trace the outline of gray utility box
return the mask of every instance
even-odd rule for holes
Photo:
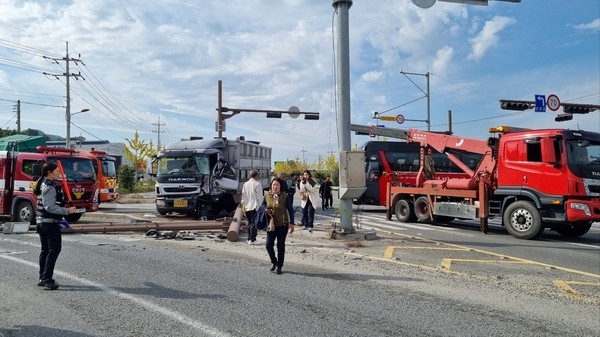
[[[365,171],[365,153],[362,151],[342,151],[340,154],[340,159],[339,163],[340,167],[340,173],[339,182],[340,186],[338,191],[340,199],[355,199],[360,197],[366,189]]]

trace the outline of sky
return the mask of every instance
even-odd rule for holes
[[[293,119],[286,115],[279,119],[267,119],[264,113],[243,112],[226,120],[225,138],[243,137],[273,148],[272,161],[298,159],[311,164],[338,150],[335,41],[337,16],[330,0],[205,0],[201,1],[155,0],[36,1],[0,0],[0,128],[16,129],[16,101],[20,100],[21,130],[30,128],[66,137],[66,75],[67,41],[70,77],[71,137],[119,142],[134,138],[136,130],[142,141],[166,144],[191,136],[216,137],[218,81],[222,81],[222,106],[250,110],[287,110],[293,105],[305,112],[319,112],[320,120]],[[499,99],[534,100],[534,95],[557,95],[561,102],[600,104],[600,1],[524,0],[519,3],[491,1],[488,7],[441,2],[428,9],[419,8],[409,0],[354,0],[349,12],[350,123],[368,125],[379,122],[371,118],[374,110],[388,116],[404,115],[405,122],[378,121],[387,127],[427,130],[427,78],[429,82],[431,131],[448,130],[448,110],[452,111],[452,131],[458,136],[485,139],[491,126],[506,125],[534,128],[572,128],[600,132],[600,110],[584,115],[575,115],[572,121],[555,123],[556,112],[515,112],[500,109]],[[351,134],[353,148],[373,138]]]

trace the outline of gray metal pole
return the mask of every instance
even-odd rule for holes
[[[69,65],[68,40],[66,43],[66,55],[65,59],[66,65],[66,74],[65,72],[66,80],[66,128],[67,126],[66,133],[66,138],[65,147],[70,149],[70,137],[71,123],[70,100],[70,74]]]
[[[430,73],[428,72],[426,73],[427,83],[427,131],[431,131],[431,125],[430,106]]]
[[[332,4],[337,14],[335,23],[337,35],[334,37],[335,41],[336,71],[336,97],[337,119],[339,151],[351,151],[351,134],[350,125],[351,118],[350,93],[349,48],[349,10],[353,2],[350,0],[333,0]],[[351,233],[355,231],[352,224],[352,199],[341,199],[339,209],[340,225],[345,232]]]

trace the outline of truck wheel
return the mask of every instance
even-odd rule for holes
[[[508,206],[504,211],[503,222],[508,232],[515,237],[521,239],[531,239],[537,237],[543,232],[544,228],[542,224],[541,217],[536,207],[531,202],[525,201],[516,201]]]
[[[78,221],[81,217],[82,217],[83,213],[72,213],[74,214],[69,214],[64,216],[65,220],[70,223]]]
[[[414,212],[417,219],[421,221],[430,221],[431,219],[429,210],[430,206],[428,197],[424,196],[420,196],[422,197],[417,198],[414,204]]]
[[[559,226],[554,228],[557,232],[563,236],[570,237],[578,237],[583,235],[587,233],[590,229],[592,225],[592,222],[586,221],[580,222],[574,222],[563,226]]]
[[[401,199],[396,203],[395,208],[395,215],[397,219],[401,222],[412,222],[416,220],[416,217],[414,211],[414,204],[410,201],[405,199]]]
[[[22,202],[18,204],[16,211],[16,220],[20,222],[27,222],[31,225],[35,225],[36,223],[36,218],[35,211],[32,204],[28,201],[22,201]]]

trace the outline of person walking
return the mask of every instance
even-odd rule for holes
[[[289,215],[290,221],[289,232],[291,235],[294,231],[295,229],[295,210],[293,205],[295,193],[296,193],[296,182],[297,178],[296,174],[291,174],[290,179],[287,180],[288,193],[287,191],[287,193],[289,201]]]
[[[55,290],[59,288],[59,284],[53,279],[54,268],[62,247],[61,228],[59,222],[66,215],[74,213],[78,210],[74,207],[61,207],[64,203],[64,197],[62,191],[56,186],[55,182],[59,176],[59,170],[56,163],[48,162],[42,166],[42,175],[37,181],[34,189],[34,193],[38,198],[38,205],[40,216],[35,226],[40,238],[41,250],[39,257],[39,280],[37,285],[49,290]]]
[[[269,218],[269,224],[267,228],[266,239],[266,249],[272,264],[270,271],[281,274],[285,256],[285,243],[288,231],[289,219],[289,199],[285,193],[281,191],[281,186],[278,179],[273,179],[271,183],[271,188],[265,195],[264,201],[267,205],[267,209],[266,213]],[[277,254],[276,256],[274,247],[277,240]]]
[[[328,209],[333,207],[333,184],[330,176],[326,176],[325,181],[324,193],[325,203],[325,209]]]
[[[305,170],[302,174],[298,184],[298,190],[300,193],[301,198],[302,214],[302,222],[304,226],[303,230],[308,230],[312,233],[314,225],[314,218],[315,210],[314,206],[317,201],[317,197],[318,189],[316,186],[316,181],[312,177],[310,170]]]
[[[255,220],[258,209],[263,200],[263,196],[262,187],[259,181],[260,173],[256,170],[251,171],[250,179],[243,185],[242,192],[242,198],[241,203],[247,219],[248,227],[248,244],[255,245],[261,244],[257,240],[257,230]]]

